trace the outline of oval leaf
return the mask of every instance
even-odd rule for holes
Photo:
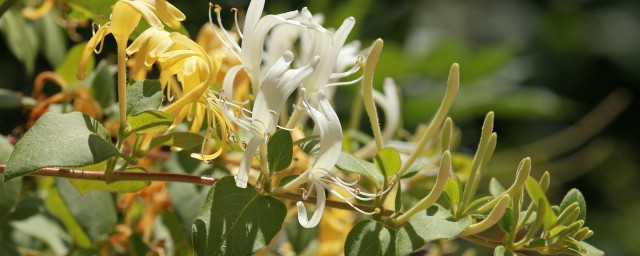
[[[259,195],[251,186],[247,188],[238,188],[235,184],[233,177],[224,177],[216,182],[210,190],[197,218],[192,227],[192,237],[196,255],[204,256],[215,255],[250,255],[267,246],[272,239],[281,229],[287,210],[285,205],[279,200],[272,197]]]
[[[528,177],[525,183],[526,189],[532,200],[535,204],[539,207],[545,207],[544,213],[545,212],[543,219],[544,229],[549,230],[555,223],[557,218],[555,214],[552,210],[547,198],[541,187],[537,181],[533,177]],[[542,202],[543,206],[537,205],[538,202]]]
[[[342,151],[338,161],[336,164],[336,167],[346,172],[358,174],[363,176],[367,178],[379,186],[383,183],[384,177],[376,170],[375,165],[371,163],[357,158],[350,154]]]
[[[136,82],[127,89],[126,102],[126,107],[127,115],[135,116],[145,111],[153,110],[157,110],[160,106],[163,98],[161,85],[158,80],[144,80]]]
[[[268,142],[267,147],[267,158],[270,172],[278,172],[283,170],[287,168],[291,163],[293,156],[293,143],[291,135],[289,131],[285,130],[278,130],[273,134]]]
[[[578,202],[580,210],[580,212],[578,216],[578,220],[585,220],[586,218],[587,211],[586,202],[583,195],[582,194],[579,190],[574,188],[569,191],[565,196],[562,201],[560,205],[560,209],[562,213],[567,207],[575,202]]]
[[[119,154],[118,150],[107,140],[109,137],[105,128],[95,120],[79,112],[73,112],[66,114],[45,113],[34,125],[18,142],[7,164],[5,172],[7,180],[24,175],[44,167],[71,167],[84,166],[97,163]]]

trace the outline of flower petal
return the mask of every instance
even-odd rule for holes
[[[264,138],[260,136],[254,136],[250,141],[246,148],[241,162],[239,168],[238,173],[235,177],[236,186],[242,188],[246,188],[247,186],[249,173],[253,159],[258,147],[264,140]]]
[[[326,202],[326,193],[324,187],[317,183],[319,182],[314,180],[313,185],[315,187],[317,200],[316,204],[316,208],[311,218],[312,219],[308,219],[308,215],[305,207],[303,202],[300,201],[296,203],[297,208],[298,212],[298,218],[299,222],[303,227],[308,228],[312,228],[317,226],[322,217],[324,210]]]

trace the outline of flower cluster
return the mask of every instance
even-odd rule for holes
[[[300,223],[306,227],[314,227],[320,222],[326,199],[325,189],[361,212],[371,214],[376,212],[366,212],[351,204],[353,200],[373,200],[381,194],[362,192],[354,187],[357,182],[344,182],[334,170],[342,149],[342,127],[337,115],[331,104],[335,86],[354,84],[362,79],[362,75],[349,82],[340,82],[339,80],[356,74],[362,65],[363,57],[358,55],[360,43],[356,41],[345,46],[346,40],[355,23],[355,18],[348,17],[337,30],[323,28],[321,15],[312,15],[307,8],[297,11],[262,16],[265,0],[255,0],[250,3],[244,22],[244,28],[241,32],[238,24],[236,11],[236,30],[242,41],[239,45],[235,38],[222,25],[219,5],[214,10],[218,26],[212,29],[219,39],[240,62],[237,66],[231,68],[224,78],[222,106],[226,109],[225,113],[241,130],[249,138],[236,179],[236,185],[243,188],[247,186],[251,164],[255,155],[260,147],[260,154],[265,154],[267,139],[275,132],[276,128],[291,129],[303,125],[309,116],[315,124],[315,130],[320,138],[320,149],[314,163],[296,179],[282,188],[278,188],[275,193],[287,191],[310,181],[312,187],[302,195],[305,200],[314,189],[317,200],[316,210],[309,221],[307,212],[302,202],[298,202],[298,215]],[[255,100],[251,111],[244,109],[240,103],[228,99],[234,99],[234,82],[241,69],[249,77]],[[391,113],[398,111],[397,96],[392,82],[388,82],[384,94],[376,92],[376,100],[384,105],[385,113],[398,117],[397,113]],[[282,110],[289,98],[297,89],[300,93],[297,102],[290,117],[285,117],[286,122],[282,122]],[[399,122],[392,120],[386,130],[391,134]],[[349,196],[345,196],[331,186],[338,187]],[[286,127],[278,126],[281,121]],[[233,112],[231,108],[241,110]],[[299,47],[294,47],[299,40]],[[210,16],[212,27],[214,21]]]

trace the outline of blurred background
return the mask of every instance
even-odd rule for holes
[[[378,37],[385,41],[382,59],[376,71],[376,85],[381,86],[384,77],[393,77],[401,88],[403,96],[403,120],[406,130],[412,132],[418,124],[427,122],[436,109],[444,92],[448,70],[453,61],[461,64],[461,91],[450,116],[462,131],[461,150],[468,153],[475,151],[483,118],[489,110],[496,113],[496,129],[499,136],[497,152],[488,173],[509,184],[521,157],[531,156],[534,162],[533,177],[539,177],[547,169],[551,174],[550,201],[560,202],[564,194],[572,188],[578,188],[587,198],[588,224],[595,234],[589,242],[611,255],[640,255],[640,220],[640,172],[640,135],[640,109],[637,98],[640,93],[640,2],[632,0],[566,0],[544,1],[506,0],[347,0],[267,1],[266,12],[275,13],[308,6],[313,13],[323,12],[327,27],[338,27],[347,16],[354,16],[358,20],[349,40],[360,40],[365,47]],[[43,21],[24,21],[35,33],[38,52],[15,51],[35,40],[16,32],[16,26],[3,19],[0,23],[3,34],[0,46],[0,88],[30,94],[36,73],[53,69],[59,49],[66,50],[77,41],[87,40],[91,34],[90,25],[63,32],[50,17]],[[189,34],[195,36],[207,19],[208,1],[171,1],[189,17],[184,23]],[[9,104],[5,98],[0,98],[0,133],[4,136],[21,132],[15,128],[26,122],[26,115]],[[349,117],[348,103],[354,90],[348,88],[336,100],[339,116]],[[226,10],[234,6],[243,11],[249,0],[218,2]],[[225,12],[224,16],[231,25],[232,14]],[[112,40],[108,40],[106,47],[114,49]],[[52,34],[57,29],[63,33]]]

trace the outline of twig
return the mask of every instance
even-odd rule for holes
[[[162,181],[187,183],[210,186],[216,183],[218,179],[210,177],[181,174],[163,173],[145,173],[123,172],[113,172],[110,178],[110,182],[125,181]],[[104,171],[94,171],[76,170],[61,168],[49,168],[42,168],[36,171],[29,173],[30,176],[41,176],[56,177],[78,179],[102,181],[107,181]],[[301,195],[293,193],[286,193],[279,195],[272,195],[287,200],[300,201],[315,204],[317,199],[313,197],[309,197],[304,200]],[[325,206],[341,209],[354,211],[354,209],[347,203],[337,201],[327,200]],[[375,211],[374,207],[369,206],[355,205],[359,208],[366,211]],[[390,216],[393,212],[389,210],[381,209],[381,215]],[[4,173],[7,164],[0,164],[0,173]]]

